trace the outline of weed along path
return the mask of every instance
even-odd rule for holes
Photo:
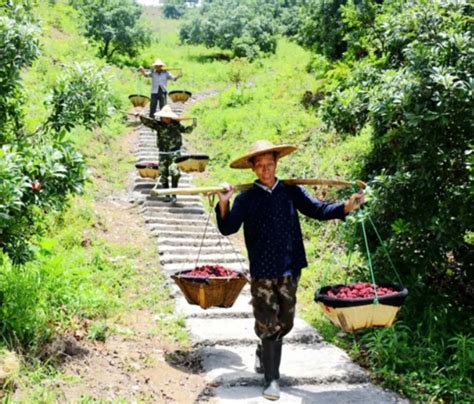
[[[185,318],[195,357],[199,362],[206,384],[203,393],[196,396],[195,402],[240,403],[261,403],[269,402],[261,397],[262,375],[256,374],[253,369],[255,350],[257,339],[254,332],[248,284],[230,309],[214,308],[204,310],[197,306],[189,305],[179,289],[175,285],[176,312]],[[318,332],[301,319],[297,317],[294,328],[284,341],[281,369],[282,403],[392,403],[405,402],[401,398],[370,383],[368,374],[360,367],[352,362],[344,351],[323,341]],[[157,239],[162,274],[170,276],[177,271],[194,268],[208,215],[199,196],[178,195],[177,204],[171,204],[149,195],[156,181],[136,177],[134,188],[136,197],[149,230]],[[229,240],[221,235],[213,224],[209,223],[200,254],[199,264],[222,264],[230,268],[239,270],[247,265],[245,258],[238,254]],[[141,126],[136,153],[138,161],[156,159],[157,153],[155,133]],[[189,174],[183,174],[178,187],[193,187],[193,177]],[[182,104],[171,104],[172,109],[179,114],[183,112]]]

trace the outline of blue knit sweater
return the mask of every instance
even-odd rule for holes
[[[220,231],[223,235],[229,235],[237,232],[243,222],[244,228],[244,237],[249,256],[251,278],[259,279],[271,279],[281,277],[286,272],[291,271],[293,275],[299,275],[302,268],[306,267],[307,263],[298,215],[298,211],[309,217],[320,220],[341,219],[345,217],[343,203],[324,203],[312,198],[301,186],[287,186],[280,181],[273,191],[269,192],[254,184],[250,190],[241,193],[236,197],[233,205],[227,216],[223,220],[220,214],[219,203],[216,207],[217,224]]]

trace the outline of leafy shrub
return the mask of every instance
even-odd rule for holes
[[[100,70],[89,64],[82,65],[76,64],[75,66],[67,69],[54,88],[52,96],[48,102],[52,109],[47,124],[56,132],[63,130],[69,131],[77,125],[82,125],[91,130],[95,127],[100,126],[106,121],[109,116],[109,109],[111,101],[109,100],[110,94],[109,85],[103,70]]]

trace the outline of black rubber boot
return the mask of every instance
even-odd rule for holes
[[[262,357],[262,345],[259,343],[257,346],[256,352],[254,369],[256,373],[262,374],[264,372],[263,368]]]
[[[262,339],[262,358],[265,381],[263,392],[264,398],[271,400],[278,400],[280,397],[280,390],[278,380],[280,376],[279,369],[281,358],[282,341],[278,340]]]
[[[179,177],[178,178],[174,177],[173,176],[171,180],[172,186],[172,188],[176,188],[178,187]],[[171,201],[172,203],[176,203],[177,201],[177,196],[175,195],[171,195]]]

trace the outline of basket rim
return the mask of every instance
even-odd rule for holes
[[[341,298],[331,297],[326,294],[326,292],[334,288],[351,285],[349,284],[337,284],[335,285],[330,285],[319,288],[315,294],[314,301],[323,303],[327,306],[335,308],[353,307],[373,304],[374,297],[366,298]],[[397,293],[377,297],[380,304],[399,307],[403,304],[408,295],[408,289],[402,285],[390,283],[381,283],[376,286],[383,287],[390,287],[398,292]]]
[[[194,159],[195,160],[209,160],[209,156],[205,154],[192,154],[188,155],[182,155],[174,159],[176,163],[181,162],[188,160]]]
[[[150,97],[146,96],[148,95],[136,94],[132,94],[127,97],[130,99],[133,97],[142,97],[147,99],[150,100]]]
[[[171,90],[173,91],[169,91],[168,94],[169,95],[180,93],[184,93],[190,96],[192,96],[192,93],[190,91],[184,90]]]
[[[193,276],[187,276],[185,275],[193,270],[187,270],[179,271],[171,275],[172,280],[180,279],[194,283],[208,283],[211,281],[218,281],[222,280],[225,281],[240,280],[244,279],[248,283],[248,277],[242,272],[235,270],[229,270],[234,272],[238,275],[236,277],[224,276],[226,277],[206,276],[201,277]]]
[[[159,167],[159,163],[157,162],[145,162],[141,163],[137,163],[135,164],[135,168],[140,169],[147,168],[158,169]]]

